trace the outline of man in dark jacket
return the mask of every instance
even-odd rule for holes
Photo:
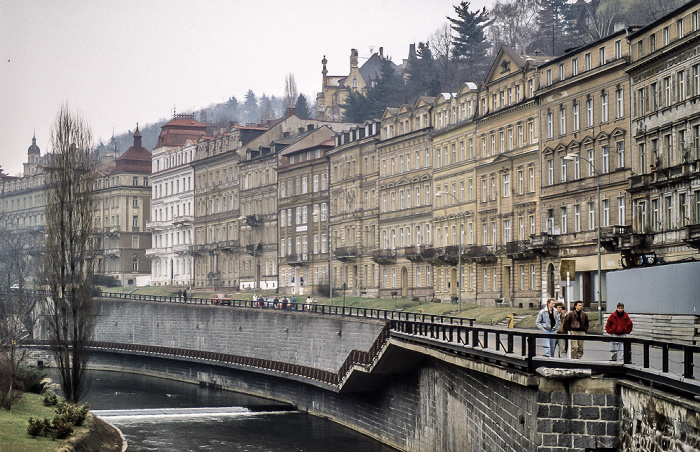
[[[574,309],[566,315],[564,322],[564,331],[572,335],[581,336],[585,335],[589,327],[589,320],[586,313],[583,310],[583,304],[581,300],[574,302]],[[571,359],[579,359],[583,356],[584,341],[575,339],[571,341]]]
[[[624,303],[618,303],[617,306],[616,311],[611,314],[607,320],[605,329],[607,333],[614,337],[624,337],[632,331],[633,327],[633,323],[628,314],[624,310]],[[623,361],[623,342],[611,342],[611,361]]]

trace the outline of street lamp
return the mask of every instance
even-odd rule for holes
[[[575,153],[570,153],[563,156],[564,160],[572,161],[576,159],[582,159],[590,164],[596,177],[597,212],[597,271],[598,279],[597,290],[599,322],[602,326],[602,304],[601,289],[602,285],[601,270],[601,207],[600,184],[600,174],[592,161]]]
[[[460,235],[458,258],[458,280],[457,284],[458,288],[459,304],[458,312],[461,313],[462,309],[462,272],[461,257],[463,253],[463,224],[464,214],[462,210],[462,207],[458,200],[454,195],[447,192],[438,191],[435,195],[435,197],[440,197],[446,195],[452,197],[458,205],[461,216],[460,222],[459,237]]]

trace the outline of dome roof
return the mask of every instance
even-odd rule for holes
[[[36,138],[34,135],[32,139],[32,144],[28,149],[28,154],[33,154],[40,155],[40,149],[36,144]]]

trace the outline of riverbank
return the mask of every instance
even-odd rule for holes
[[[75,429],[75,433],[70,438],[63,440],[53,440],[43,436],[32,437],[27,432],[28,419],[31,417],[36,418],[53,417],[54,413],[54,407],[44,407],[43,402],[43,395],[26,393],[13,406],[12,411],[0,410],[0,451],[45,452],[87,452],[91,451],[122,452],[124,441],[118,429],[89,414],[84,425]]]

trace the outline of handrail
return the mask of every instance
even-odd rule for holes
[[[476,319],[433,314],[426,314],[415,312],[388,310],[383,309],[306,303],[288,303],[285,309],[291,311],[329,315],[385,320],[401,320],[448,324],[466,325],[473,326]],[[213,305],[212,298],[197,298],[190,297],[132,294],[117,292],[100,293],[96,298],[102,298],[141,301],[177,303],[201,305]],[[282,309],[282,304],[278,302],[278,306],[273,306],[272,301],[261,302],[243,299],[230,299],[230,306],[238,308],[273,309]],[[47,296],[49,292],[40,290],[27,290],[27,292]]]

